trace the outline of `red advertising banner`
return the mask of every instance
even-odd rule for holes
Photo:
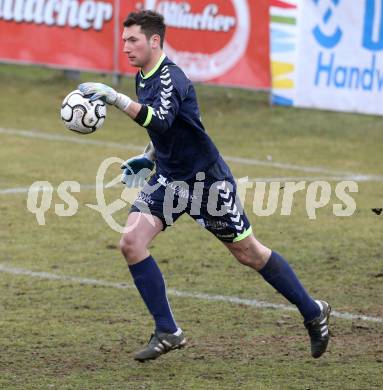
[[[153,9],[163,14],[168,27],[165,48],[166,54],[181,67],[192,80],[250,88],[270,88],[269,37],[269,0],[80,0],[0,0],[0,61],[43,64],[61,68],[132,74],[138,70],[129,66],[122,49],[122,22],[129,12],[139,9]]]
[[[114,35],[114,0],[108,0],[4,0],[0,0],[0,60],[14,62],[45,64],[62,68],[72,69],[113,71]]]
[[[269,35],[269,0],[146,0],[141,2],[133,1],[123,1],[120,12],[121,20],[135,7],[155,10],[164,15],[167,28],[165,47],[165,52],[173,61],[179,65],[192,80],[203,81],[216,84],[238,86],[249,88],[270,88]],[[124,74],[136,71],[129,66],[124,54],[120,52],[120,68]]]

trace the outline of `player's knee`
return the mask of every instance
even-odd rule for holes
[[[242,249],[235,252],[234,255],[238,262],[246,266],[254,268],[260,263],[260,260],[253,255],[248,251]]]
[[[136,261],[137,255],[141,250],[141,247],[139,238],[135,234],[131,233],[127,234],[124,234],[121,239],[120,242],[120,250],[128,263]]]
[[[256,270],[261,270],[266,263],[265,257],[261,256],[257,256],[251,255],[248,253],[240,253],[235,256],[238,261],[242,264],[246,266],[250,267]]]
[[[235,257],[240,263],[244,265],[252,268],[256,270],[260,270],[266,263],[270,254],[270,250],[264,246],[256,245],[252,243],[249,245],[244,245],[243,247],[239,247],[234,250],[233,253]]]

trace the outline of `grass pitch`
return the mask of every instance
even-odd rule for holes
[[[96,203],[94,184],[97,168],[105,158],[115,156],[124,159],[137,154],[132,147],[117,147],[103,142],[143,146],[148,142],[145,131],[111,107],[104,127],[92,135],[80,136],[65,129],[59,118],[59,108],[63,97],[78,84],[65,79],[61,72],[33,67],[20,67],[1,65],[0,119],[0,234],[1,266],[57,275],[57,280],[0,272],[0,389],[11,389],[260,389],[380,389],[383,369],[383,323],[332,318],[332,337],[328,353],[317,361],[310,358],[306,332],[297,313],[174,296],[169,297],[177,320],[188,336],[189,346],[183,350],[170,353],[153,362],[143,365],[132,361],[132,353],[146,343],[154,326],[136,290],[85,284],[75,279],[64,280],[65,276],[133,284],[117,247],[120,235],[108,227],[100,214],[85,205]],[[358,184],[359,192],[353,195],[357,208],[351,217],[334,217],[331,205],[339,202],[334,193],[336,180],[331,181],[332,195],[330,203],[317,211],[317,219],[309,220],[305,205],[305,191],[296,195],[291,216],[280,216],[280,201],[276,213],[265,218],[252,213],[253,189],[247,193],[246,211],[260,240],[286,256],[310,292],[316,297],[327,299],[336,311],[382,318],[383,274],[383,217],[370,209],[383,207],[382,159],[383,121],[380,117],[269,107],[266,95],[248,91],[197,86],[205,126],[224,155],[310,167],[323,167],[323,172],[309,173],[284,167],[263,166],[229,162],[235,176],[253,178],[335,176],[338,171],[375,176]],[[155,240],[151,249],[165,276],[169,288],[184,292],[231,296],[280,303],[287,303],[254,272],[236,263],[220,243],[185,216]],[[64,179],[81,182],[81,192],[73,194],[79,203],[78,211],[73,217],[57,217],[53,205],[64,202],[54,193],[50,210],[45,215],[46,226],[39,226],[34,215],[28,211],[26,189],[36,180],[47,180],[56,188]],[[109,202],[120,198],[123,186],[106,190]],[[81,81],[97,80],[111,83],[108,77],[84,74]],[[121,90],[133,96],[133,80],[124,80]],[[115,214],[116,220],[123,224],[129,205]],[[91,145],[75,143],[73,139],[93,140],[101,143]],[[111,167],[111,177],[119,173],[118,165]]]

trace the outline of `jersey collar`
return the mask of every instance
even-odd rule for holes
[[[157,71],[164,60],[166,56],[165,54],[162,54],[159,60],[155,66],[145,75],[143,73],[142,68],[140,71],[141,77],[144,79],[148,79],[150,77]]]

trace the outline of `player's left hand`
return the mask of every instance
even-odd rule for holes
[[[117,91],[110,87],[104,84],[100,83],[90,82],[79,84],[78,89],[86,96],[90,96],[90,101],[94,101],[101,98],[105,99],[106,103],[114,105],[116,102],[118,95]]]
[[[135,188],[142,187],[145,183],[146,179],[152,171],[154,167],[155,163],[143,154],[131,158],[127,160],[121,165],[121,169],[123,169],[122,177],[121,178],[121,182],[125,184],[128,188],[137,187]]]

